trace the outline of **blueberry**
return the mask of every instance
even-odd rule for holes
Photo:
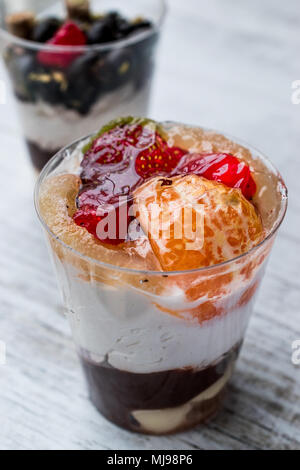
[[[99,55],[96,53],[88,53],[81,56],[73,62],[68,71],[68,88],[64,99],[67,107],[77,110],[80,114],[87,114],[97,99],[101,92],[101,88],[96,76],[96,64],[99,59]]]
[[[128,49],[117,49],[110,52],[107,56],[105,60],[105,64],[108,75],[110,81],[109,85],[109,89],[114,89],[126,83],[132,78],[134,74],[135,64],[132,52]]]
[[[113,41],[114,37],[114,31],[110,23],[107,19],[101,19],[94,23],[91,27],[87,33],[87,37],[89,45],[90,44],[98,44],[105,43]]]
[[[122,39],[126,37],[130,34],[131,28],[131,23],[129,23],[126,19],[116,12],[112,12],[107,15],[106,20],[113,32],[114,40],[118,40]]]
[[[65,90],[67,87],[67,82],[65,76],[62,72],[47,68],[40,64],[36,58],[36,54],[23,51],[17,48],[11,50],[7,60],[8,67],[14,86],[15,93],[19,99],[33,102],[39,99],[52,104],[59,103]]]
[[[140,33],[141,31],[149,29],[153,27],[153,25],[150,21],[146,20],[142,20],[131,24],[129,30],[128,34],[132,35],[135,34]]]
[[[158,34],[156,33],[151,34],[151,35],[131,46],[132,53],[135,59],[136,66],[135,69],[134,79],[137,90],[138,89],[142,88],[145,84],[151,77],[154,70],[154,55],[156,44],[158,40]]]
[[[29,78],[30,73],[36,71],[39,67],[34,54],[30,52],[26,52],[20,48],[12,47],[7,49],[5,55],[5,60],[9,73],[11,77],[15,93],[18,98],[22,100],[31,101],[35,99],[33,90],[31,88],[31,84]]]
[[[37,98],[48,103],[53,104],[60,104],[67,89],[68,83],[65,74],[62,72],[57,70],[42,68],[44,69],[39,71],[30,73],[28,78],[31,83],[31,89],[34,93]]]
[[[40,21],[41,22],[37,23],[33,31],[32,39],[37,42],[43,42],[43,43],[51,39],[55,34],[62,24],[60,20],[54,17],[50,17]]]
[[[154,72],[154,61],[150,58],[146,59],[145,59],[143,63],[139,63],[136,69],[134,77],[134,82],[137,90],[139,90],[145,86],[150,80]]]
[[[130,33],[132,25],[124,18],[116,12],[111,12],[101,19],[96,21],[91,27],[87,34],[89,43],[92,44],[98,44],[110,42],[122,39],[128,36]]]
[[[154,33],[147,37],[145,38],[133,45],[132,44],[132,49],[134,54],[137,58],[138,61],[143,61],[154,55],[155,48],[159,38],[158,33]]]

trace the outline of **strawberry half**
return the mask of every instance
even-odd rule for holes
[[[76,224],[87,229],[93,236],[104,243],[108,243],[112,245],[117,245],[125,241],[127,235],[128,227],[132,219],[129,215],[129,211],[132,203],[128,197],[124,197],[121,199],[117,196],[112,196],[110,185],[104,182],[98,186],[87,185],[82,187],[77,199],[77,204],[79,208],[73,217]]]
[[[195,174],[204,177],[209,180],[213,180],[224,184],[229,187],[236,188],[240,188],[244,196],[249,200],[253,197],[256,191],[256,184],[252,176],[248,165],[231,154],[223,153],[216,153],[214,154],[190,154],[181,160],[174,173],[175,175],[184,174]]]
[[[69,21],[62,26],[56,33],[53,38],[46,42],[45,44],[51,45],[64,46],[83,46],[87,44],[87,39],[85,35],[76,23]],[[57,52],[45,51],[40,51],[38,54],[38,61],[42,64],[46,66],[52,66],[61,68],[65,68],[69,66],[77,57],[81,55],[81,52],[64,52],[66,51],[61,52],[58,50]]]
[[[135,166],[136,171],[144,180],[154,176],[169,176],[177,166],[181,159],[187,152],[176,147],[168,147],[167,143],[162,139],[160,135],[156,133],[155,143],[149,148],[139,154],[136,159]]]
[[[112,121],[109,125],[104,127],[100,132],[83,150],[85,154],[81,164],[82,168],[81,178],[85,184],[102,178],[104,174],[111,172],[124,172],[129,169],[130,164],[140,152],[155,144],[155,124],[153,121],[136,119],[130,117]],[[135,175],[135,179],[139,180],[139,175]]]

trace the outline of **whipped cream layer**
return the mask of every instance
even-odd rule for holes
[[[50,105],[44,102],[40,101],[34,104],[22,102],[17,99],[17,106],[25,138],[40,147],[41,149],[49,151],[55,151],[76,140],[81,136],[87,135],[96,130],[96,128],[121,115],[143,115],[147,114],[150,95],[151,84],[149,82],[137,93],[131,83],[116,91],[101,96],[91,109],[87,115],[82,115],[61,105]]]
[[[227,352],[242,341],[252,310],[254,297],[244,305],[236,308],[237,302],[249,285],[244,285],[227,299],[222,302],[227,304],[227,312],[201,323],[196,320],[178,318],[157,308],[155,304],[159,301],[160,305],[166,308],[190,309],[204,302],[204,298],[192,303],[187,301],[184,293],[179,287],[165,295],[157,296],[143,293],[129,286],[109,285],[81,280],[75,268],[62,262],[55,258],[60,280],[65,287],[64,294],[67,315],[69,319],[76,344],[94,363],[108,362],[111,366],[125,371],[137,373],[149,373],[187,367],[201,369],[216,362]],[[260,270],[259,277],[263,275]]]

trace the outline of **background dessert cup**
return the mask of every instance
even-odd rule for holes
[[[38,18],[55,17],[64,18],[65,14],[62,1],[41,2],[37,0],[30,0],[24,3],[7,0],[0,0],[1,27],[0,34],[1,54],[4,60],[12,85],[24,134],[33,165],[39,171],[58,150],[81,135],[95,131],[95,122],[104,124],[114,117],[124,114],[139,115],[147,115],[159,36],[165,13],[165,0],[129,0],[125,2],[116,0],[95,0],[91,2],[92,11],[98,14],[110,11],[118,11],[127,18],[132,20],[137,17],[142,17],[153,22],[153,27],[143,30],[138,33],[117,41],[99,45],[75,46],[56,46],[21,39],[9,33],[5,27],[5,18],[9,14],[27,9],[35,12]],[[69,67],[46,66],[38,62],[38,55],[44,52],[55,57],[57,62],[63,61],[68,54]]]
[[[258,195],[256,202],[269,226],[263,241],[248,252],[230,261],[217,265],[192,271],[170,272],[158,272],[118,267],[83,255],[61,241],[51,230],[45,221],[41,204],[41,193],[53,175],[71,173],[72,156],[78,147],[78,142],[57,154],[42,172],[36,188],[36,206],[53,256],[60,287],[63,293],[66,310],[87,380],[92,401],[99,411],[109,420],[120,426],[133,431],[152,434],[167,434],[189,428],[214,416],[221,405],[226,387],[231,377],[252,311],[254,302],[276,234],[285,214],[288,194],[280,176],[262,154],[248,147],[250,153],[257,163],[256,178],[266,190]]]

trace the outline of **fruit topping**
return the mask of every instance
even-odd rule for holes
[[[82,191],[78,198],[78,212],[74,218],[76,223],[84,226],[100,240],[112,244],[118,244],[125,240],[129,223],[133,220],[133,216],[129,216],[129,211],[132,204],[132,192],[148,178],[154,175],[167,176],[176,166],[179,160],[186,152],[179,149],[169,147],[164,139],[159,125],[149,119],[138,119],[130,117],[117,120],[104,127],[96,137],[84,149],[85,154],[81,164],[82,169],[81,176],[83,184]],[[123,229],[125,226],[125,236],[120,236],[117,224],[117,238],[109,237],[105,238],[97,233],[96,227],[99,222],[109,215],[107,210],[101,218],[97,212],[98,207],[103,212],[103,204],[111,206],[111,215],[115,212],[115,216],[118,220],[120,206],[127,205],[128,209],[122,222]]]
[[[175,174],[194,174],[205,177],[209,180],[213,180],[224,184],[229,187],[236,188],[240,188],[245,197],[250,200],[254,195],[256,191],[256,185],[252,176],[248,165],[231,154],[223,153],[214,153],[210,154],[190,154],[181,160],[175,171]]]
[[[152,23],[149,21],[142,18],[137,18],[134,22],[133,21],[129,27],[129,29],[128,34],[132,35],[146,30],[151,28],[152,27]]]
[[[94,259],[116,266],[138,269],[153,270],[160,270],[157,261],[146,238],[140,239],[134,243],[126,243],[126,247],[122,250],[116,249],[109,249],[101,243],[95,243],[95,238],[84,228],[74,223],[73,216],[76,211],[76,199],[81,183],[79,176],[68,174],[60,174],[51,176],[45,180],[42,186],[40,195],[39,206],[42,216],[55,236],[68,246],[88,257]],[[65,250],[60,244],[53,240],[54,248],[58,255],[62,255],[65,261],[72,262],[81,270],[83,269],[87,277],[85,279],[90,280],[91,274],[95,280],[104,282],[113,283],[112,278],[112,271],[108,270],[98,269],[94,264],[95,270],[92,275],[89,266],[85,272],[84,263],[78,263],[78,257],[69,250]],[[139,288],[139,276],[136,280]]]
[[[242,194],[240,190],[231,188],[217,182],[208,180],[193,174],[165,179],[158,177],[152,179],[145,183],[135,191],[134,196],[138,219],[144,232],[148,237],[154,252],[164,271],[187,270],[210,266],[232,259],[248,251],[260,241],[263,231],[261,220],[257,214],[254,207]]]
[[[124,200],[124,206],[119,203],[115,204],[111,200],[106,204],[102,201],[97,188],[93,190],[84,191],[79,199],[79,204],[81,208],[74,214],[74,220],[77,225],[85,228],[97,239],[103,242],[112,245],[118,245],[126,240],[127,238],[128,227],[132,219],[129,214],[130,205],[127,204],[127,199]]]
[[[37,23],[34,28],[33,30],[32,39],[34,41],[43,43],[48,41],[53,38],[53,37],[61,26],[62,22],[58,19],[54,17],[50,17],[45,19],[44,19]]]
[[[158,125],[153,121],[146,119],[137,119],[129,117],[123,118],[113,121],[103,128],[100,132],[84,149],[85,154],[81,165],[83,169],[81,176],[84,183],[91,182],[103,177],[103,175],[113,171],[125,171],[129,166],[134,167],[135,161],[139,154],[156,144],[157,139],[160,138],[158,131]],[[141,180],[140,175],[136,173],[136,179]]]
[[[19,98],[33,103],[40,99],[46,103],[54,104],[59,103],[69,109],[73,109],[84,116],[108,93],[130,84],[130,90],[134,91],[145,87],[150,80],[154,69],[154,50],[158,37],[158,33],[154,28],[152,22],[142,18],[138,18],[132,21],[114,11],[103,14],[94,14],[90,8],[90,2],[86,0],[65,0],[67,14],[64,19],[52,16],[37,18],[30,12],[24,12],[7,16],[6,21],[7,27],[12,34],[27,39],[50,46],[37,51],[14,46],[19,51],[15,54],[11,54],[12,45],[8,45],[4,53],[6,59],[11,59],[12,64],[7,64],[15,87],[15,93]],[[151,30],[151,34],[117,48],[109,48],[109,50],[86,50],[82,49],[72,50],[72,46],[95,45],[122,40],[147,29]],[[65,73],[64,81],[68,84],[62,89],[57,87],[52,75],[58,71]],[[27,69],[28,62],[33,63],[29,72],[35,74],[32,81],[28,72],[24,73],[24,63]],[[109,107],[113,97],[108,96],[107,107]],[[27,57],[18,59],[22,55]],[[51,46],[62,46],[56,48]]]
[[[63,46],[82,46],[86,45],[86,36],[77,25],[73,22],[67,22],[59,29],[52,39],[46,42],[50,45]],[[77,52],[71,51],[45,51],[47,50],[38,52],[38,59],[41,64],[48,66],[52,66],[64,68],[69,66],[82,52],[75,51]]]
[[[28,83],[29,81],[32,88],[33,86],[36,98],[43,100],[47,100],[47,102],[54,104],[59,104],[61,101],[61,99],[68,86],[66,78],[62,71],[51,71],[43,70],[29,73],[28,78]]]
[[[7,49],[4,58],[13,83],[15,93],[18,98],[23,101],[35,101],[35,97],[33,92],[29,78],[29,74],[36,71],[36,64],[35,57],[30,53],[24,53],[22,49],[13,46]]]
[[[23,39],[30,39],[32,32],[35,20],[35,14],[29,11],[25,11],[20,13],[14,13],[6,17],[6,24],[9,31],[16,36]]]
[[[190,154],[185,150],[168,145],[164,132],[160,125],[148,119],[127,117],[118,119],[103,127],[97,136],[92,139],[83,149],[84,157],[81,163],[81,173],[82,187],[77,200],[78,211],[73,218],[77,224],[83,226],[100,241],[111,244],[118,244],[126,240],[128,227],[135,217],[132,206],[133,193],[149,197],[140,186],[150,179],[149,186],[153,192],[151,202],[167,200],[160,212],[168,214],[176,213],[176,203],[182,209],[188,203],[195,202],[195,195],[204,201],[207,189],[214,202],[219,197],[221,206],[225,198],[225,208],[234,215],[234,210],[241,211],[248,203],[255,213],[254,207],[243,197],[250,199],[257,189],[248,165],[229,154]],[[96,229],[100,221],[111,224],[113,216],[118,220],[112,225],[112,235],[102,234]],[[197,266],[201,265],[199,256],[209,265],[207,253],[203,255],[197,248],[198,256],[194,258]],[[223,255],[222,242],[217,248],[218,262],[227,258]],[[139,216],[142,227],[149,238],[153,239],[151,231],[147,230],[143,217]],[[187,194],[190,199],[180,198],[180,181],[186,181],[182,188],[183,194]],[[196,226],[193,218],[198,214],[193,209],[189,228]],[[119,211],[122,206],[128,206],[122,213],[123,218],[121,224]],[[196,176],[198,180],[183,179],[188,175]],[[171,197],[174,197],[174,205],[169,207]],[[175,245],[184,249],[177,239]],[[199,191],[196,192],[196,182],[199,181]],[[168,269],[164,261],[161,268]],[[237,244],[242,247],[242,240],[238,240]],[[179,180],[171,179],[180,174]],[[204,206],[202,202],[199,211],[201,212]],[[175,224],[176,227],[182,215],[178,215],[179,219]],[[236,240],[236,236],[232,235],[231,241]],[[216,219],[215,224],[222,223]],[[171,226],[167,220],[167,228]],[[213,234],[214,228],[209,227]],[[159,241],[160,249],[164,251]],[[224,198],[220,198],[222,191]],[[147,183],[143,188],[148,188]]]
[[[168,147],[167,143],[158,135],[156,135],[156,142],[150,147],[140,153],[136,158],[135,167],[137,173],[144,179],[151,177],[158,174],[163,175],[170,175],[186,152],[181,149],[173,147]]]

